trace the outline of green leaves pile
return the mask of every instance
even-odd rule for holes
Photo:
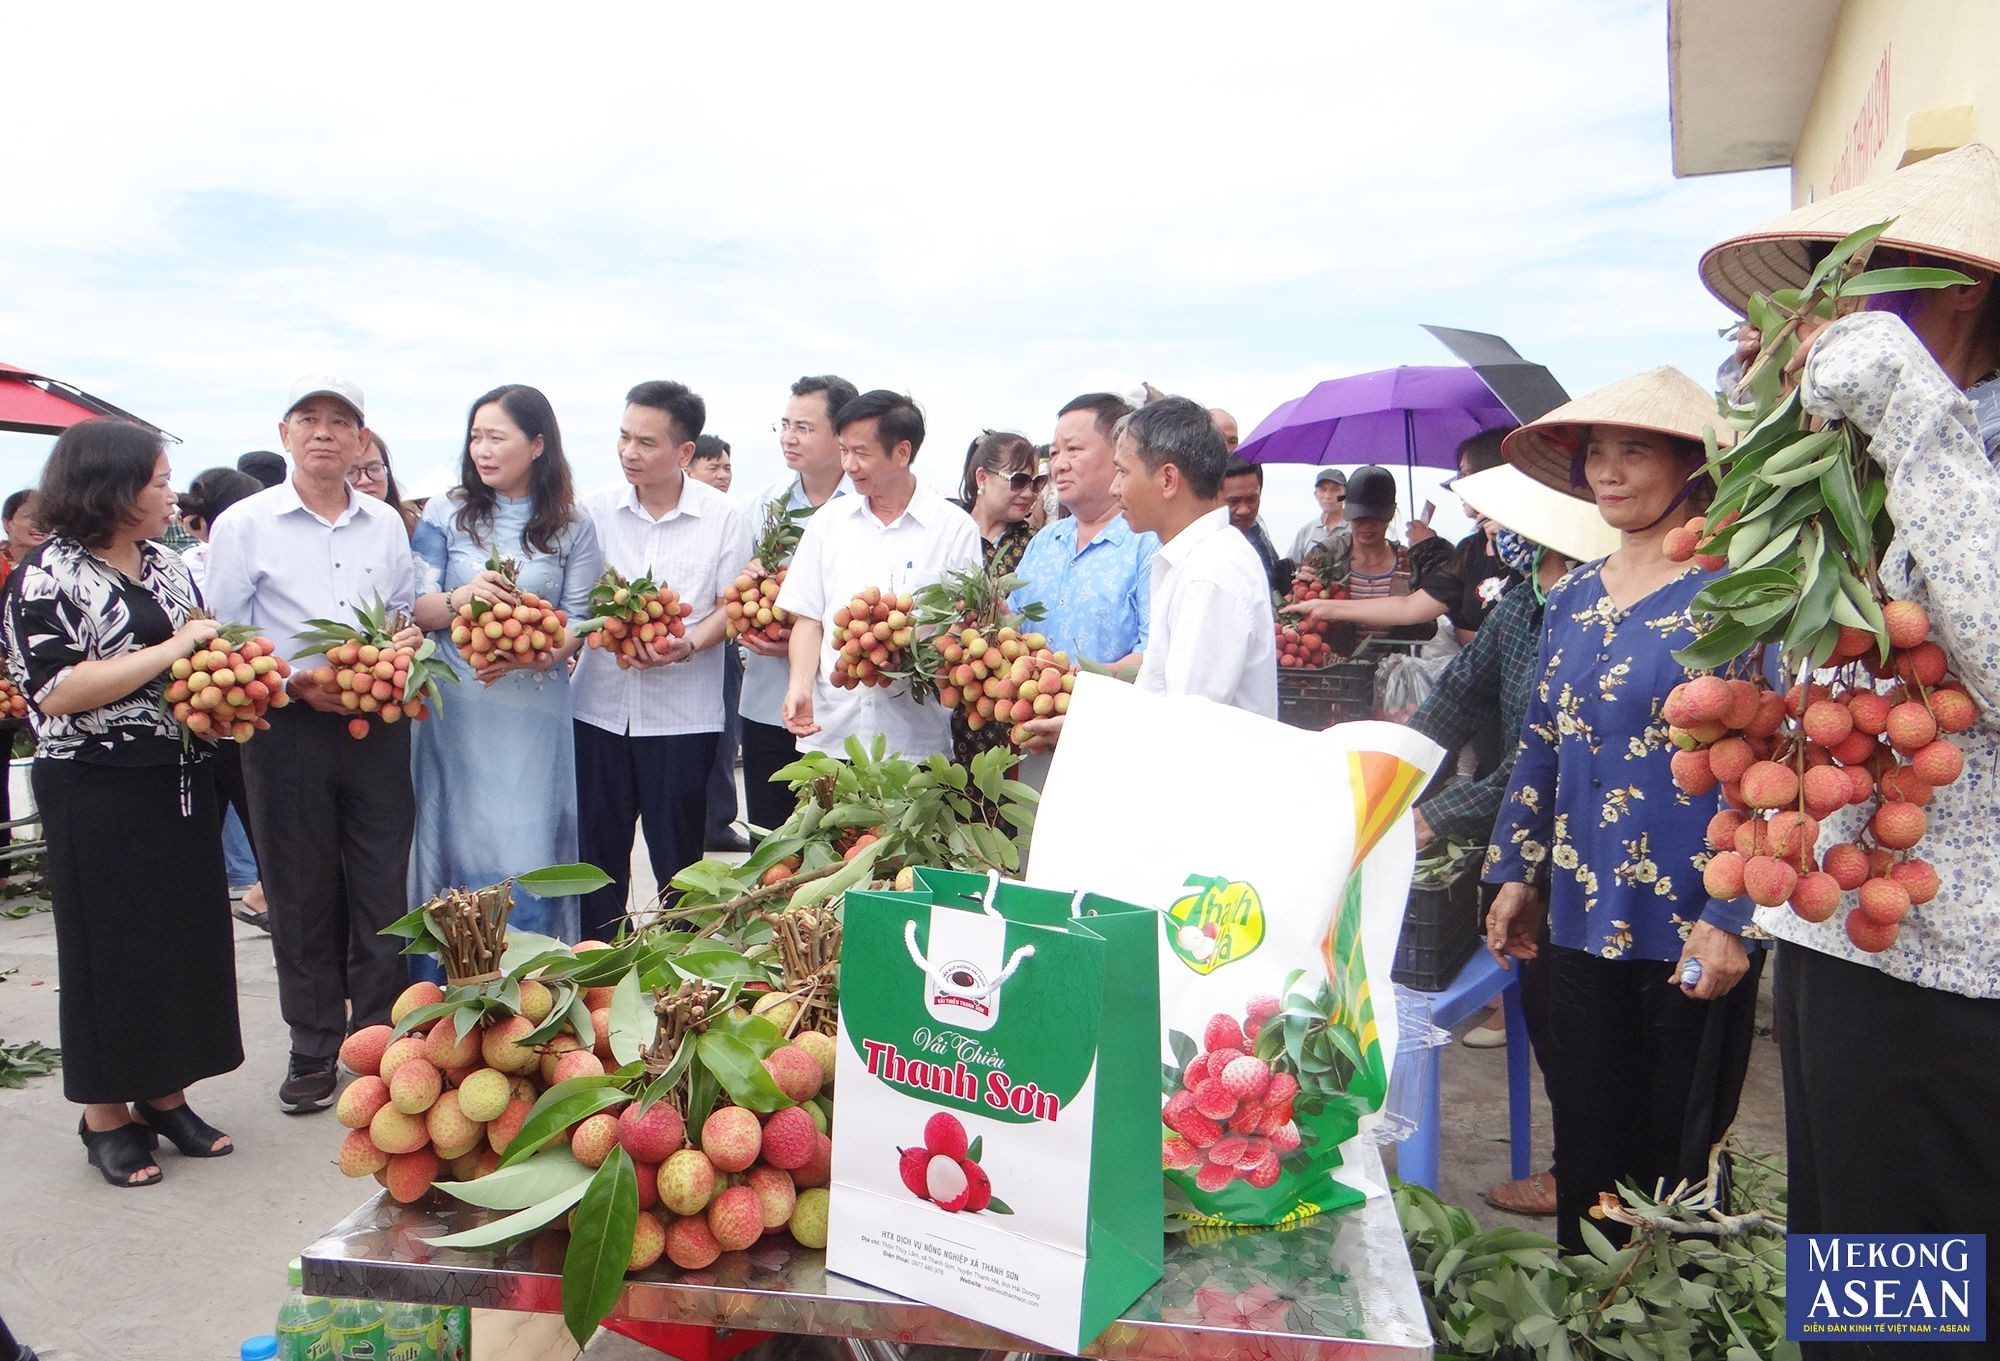
[[[1752,406],[1746,414],[1726,413],[1727,423],[1744,433],[1728,451],[1709,439],[1705,471],[1717,484],[1696,552],[1730,571],[1695,597],[1693,608],[1713,621],[1703,637],[1674,655],[1690,669],[1715,669],[1760,643],[1778,645],[1789,670],[1823,666],[1833,657],[1844,627],[1874,635],[1883,658],[1889,656],[1877,563],[1895,530],[1885,511],[1887,485],[1867,452],[1867,439],[1845,422],[1821,429],[1784,384],[1784,370],[1798,352],[1797,330],[1807,318],[1832,319],[1842,302],[1880,293],[1971,283],[1954,270],[1915,267],[1862,271],[1861,264],[1876,238],[1892,224],[1885,222],[1854,232],[1830,250],[1801,289],[1752,296],[1747,321],[1763,336],[1763,345],[1743,384]]]
[[[49,1075],[60,1063],[61,1051],[37,1042],[30,1041],[11,1045],[0,1044],[0,1088],[23,1088],[30,1078]]]

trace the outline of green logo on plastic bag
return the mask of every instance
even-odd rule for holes
[[[1220,877],[1190,876],[1185,883],[1199,890],[1177,900],[1166,912],[1169,948],[1194,972],[1203,976],[1253,953],[1264,940],[1265,924],[1261,899],[1253,885]]]

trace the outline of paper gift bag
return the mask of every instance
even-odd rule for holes
[[[1385,1189],[1355,1145],[1377,1121],[1397,1046],[1390,973],[1415,854],[1408,809],[1443,753],[1433,743],[1397,725],[1366,721],[1306,732],[1203,699],[1154,696],[1100,676],[1079,680],[1039,810],[1026,878],[1041,885],[1087,882],[1161,913],[1161,1160],[1177,1190],[1169,1210],[1210,1222],[1263,1225],[1348,1204]]]
[[[919,869],[913,893],[851,891],[845,896],[836,1090],[840,1110],[829,1214],[827,1269],[960,1314],[1066,1353],[1080,1350],[1159,1278],[1162,1259],[1162,1184],[1157,1169],[1158,921],[1155,913],[1106,899],[1047,891],[951,871]]]

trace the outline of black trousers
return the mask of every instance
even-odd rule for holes
[[[1567,1251],[1584,1251],[1578,1222],[1602,1193],[1627,1180],[1649,1194],[1661,1177],[1668,1183],[1704,1176],[1710,1147],[1727,1132],[1737,1112],[1753,1036],[1755,1001],[1766,952],[1751,953],[1749,972],[1726,996],[1713,1002],[1691,1000],[1670,981],[1671,963],[1657,960],[1606,960],[1581,950],[1549,948],[1550,1025],[1553,1035],[1552,1111],[1557,1150],[1558,1240]],[[1624,1227],[1608,1221],[1597,1225],[1615,1244],[1625,1241]]]
[[[1919,986],[1808,948],[1780,943],[1774,996],[1775,1018],[1783,1072],[1788,1154],[1788,1228],[1795,1233],[2000,1233],[2000,1140],[1993,1131],[2000,1093],[2000,999],[1976,999]],[[1806,1361],[1953,1361],[1992,1357],[2000,1342],[1802,1342]],[[1989,1311],[1999,1292],[1994,1238],[1989,1236],[1986,1293]]]
[[[578,842],[581,859],[604,870],[614,882],[580,900],[582,938],[610,941],[625,922],[635,825],[643,824],[649,862],[657,882],[663,890],[676,873],[701,858],[708,778],[719,733],[642,737],[616,734],[580,721],[574,723],[578,802]]]
[[[790,817],[797,805],[789,788],[771,782],[771,775],[798,759],[797,740],[787,729],[746,719],[740,723],[747,818],[753,826],[766,830],[777,828]]]
[[[268,905],[281,1008],[295,1054],[332,1058],[349,1030],[387,1021],[391,1005],[408,981],[399,940],[378,933],[408,911],[408,863],[414,816],[410,768],[410,724],[376,725],[359,741],[347,733],[347,717],[296,705],[268,714],[272,727],[241,748],[251,819]]]
[[[723,668],[724,727],[719,737],[708,780],[704,835],[706,844],[716,844],[727,839],[738,814],[735,766],[742,739],[742,723],[739,710],[742,681],[742,664],[740,646],[732,640],[725,645]]]
[[[241,750],[243,745],[233,742],[217,742],[210,763],[214,769],[216,786],[226,808],[233,808],[237,811],[254,854],[256,837],[251,825],[247,786],[243,770]]]

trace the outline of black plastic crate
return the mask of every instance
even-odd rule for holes
[[[1444,989],[1483,943],[1477,861],[1444,886],[1412,885],[1391,975],[1393,981],[1420,991],[1433,992]]]
[[[1344,722],[1374,717],[1374,685],[1376,661],[1340,661],[1318,669],[1279,668],[1278,675],[1278,718],[1288,725],[1316,731]]]

